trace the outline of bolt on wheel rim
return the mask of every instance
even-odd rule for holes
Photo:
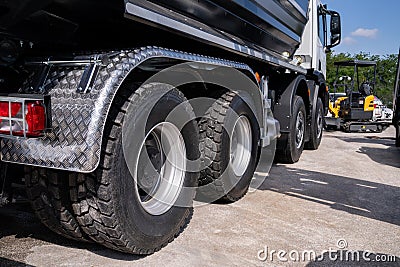
[[[250,162],[251,157],[252,137],[252,132],[250,123],[246,116],[240,116],[235,123],[233,131],[231,136],[230,153],[230,163],[234,172],[236,176],[241,177],[246,171]]]
[[[146,136],[144,141],[141,146],[139,155],[136,166],[135,188],[135,192],[142,207],[151,215],[162,215],[172,208],[180,194],[184,183],[186,166],[186,150],[183,138],[178,128],[170,122],[162,122],[153,127]]]
[[[305,125],[305,121],[303,112],[299,111],[296,121],[296,147],[299,149],[302,145],[304,137]]]

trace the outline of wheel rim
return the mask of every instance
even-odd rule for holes
[[[296,121],[296,146],[298,149],[301,148],[301,147],[303,143],[305,126],[305,121],[303,112],[299,111]]]
[[[319,139],[321,137],[323,129],[323,118],[321,110],[319,109],[317,117],[317,138]]]
[[[230,163],[234,172],[236,176],[241,177],[246,171],[250,162],[251,157],[252,139],[252,131],[250,123],[246,116],[240,116],[237,120],[234,125],[234,129],[231,136],[230,153]]]
[[[135,192],[142,207],[151,215],[162,215],[172,208],[178,197],[182,189],[185,177],[186,161],[186,150],[183,138],[178,128],[170,122],[162,122],[153,127],[146,136],[144,141],[141,146],[139,155],[136,166],[135,188]]]

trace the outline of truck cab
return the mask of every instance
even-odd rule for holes
[[[341,43],[341,22],[339,12],[328,10],[327,6],[322,4],[321,0],[311,0],[309,7],[309,20],[306,26],[302,37],[302,41],[299,48],[295,54],[299,58],[302,67],[322,73],[325,78],[326,76],[326,53],[331,51],[330,50]]]

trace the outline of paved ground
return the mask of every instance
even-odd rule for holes
[[[382,134],[348,134],[337,132],[326,133],[319,151],[306,151],[299,164],[274,166],[269,177],[258,191],[249,194],[243,200],[231,205],[211,205],[195,209],[195,214],[188,228],[174,242],[158,253],[147,257],[139,257],[117,253],[93,244],[83,244],[66,240],[53,234],[40,224],[30,211],[29,207],[22,205],[0,210],[0,266],[113,266],[263,266],[292,265],[305,266],[400,266],[400,149],[394,147],[394,129],[390,128]],[[278,259],[276,253],[264,261],[265,253],[259,250],[268,250],[269,257],[272,250],[290,252],[291,258],[295,259],[298,251],[300,260],[305,250],[314,250],[320,261],[283,262]],[[363,252],[372,254],[365,254],[366,259],[376,260],[393,255],[396,262],[379,265],[375,262],[363,260]],[[351,259],[355,250],[360,251],[361,263],[340,261],[340,257]],[[331,259],[339,259],[331,262],[328,250],[338,250],[337,241],[342,249],[337,253],[331,252]],[[281,254],[289,260],[289,255]]]

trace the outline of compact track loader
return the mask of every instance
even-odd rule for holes
[[[326,128],[331,130],[340,129],[346,132],[358,132],[362,131],[381,132],[389,126],[389,122],[379,121],[374,121],[373,118],[375,95],[376,67],[377,63],[374,61],[351,60],[349,61],[336,62],[333,64],[337,67],[336,78],[334,85],[334,92],[330,93],[329,110],[329,114],[325,118],[325,124]],[[348,74],[351,73],[353,77],[343,74]]]

